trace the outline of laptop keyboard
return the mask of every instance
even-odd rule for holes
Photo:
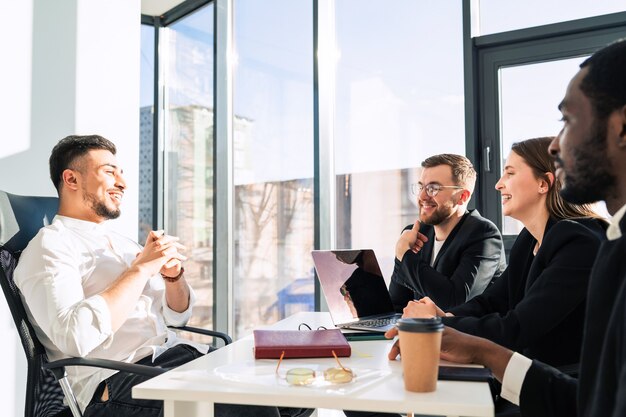
[[[391,317],[375,319],[359,321],[358,325],[362,326],[371,327],[383,327],[391,324],[395,324],[400,317],[396,316],[392,317]]]

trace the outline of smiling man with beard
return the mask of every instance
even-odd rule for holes
[[[194,292],[186,281],[182,264],[187,258],[181,253],[184,249],[177,238],[160,231],[151,231],[143,247],[109,228],[107,221],[119,217],[121,204],[127,185],[116,157],[116,147],[112,142],[98,135],[65,137],[55,146],[50,157],[50,176],[59,196],[59,209],[51,224],[42,228],[23,251],[14,275],[31,323],[51,360],[73,357],[109,359],[171,369],[210,352],[209,346],[180,338],[167,326],[182,326],[189,320],[195,300]],[[67,375],[84,417],[158,417],[163,415],[163,401],[134,399],[131,395],[131,388],[149,377],[92,367],[67,367]],[[216,404],[214,415],[220,417],[250,417],[309,416],[313,410]]]
[[[401,312],[409,301],[427,296],[445,309],[458,305],[483,292],[489,283],[500,275],[506,267],[504,251],[501,234],[494,224],[480,215],[477,210],[466,210],[475,185],[476,173],[470,161],[464,156],[452,154],[440,154],[428,158],[421,163],[422,170],[419,182],[412,185],[412,192],[416,196],[419,209],[419,216],[414,225],[406,227],[396,245],[395,266],[390,285],[390,292],[396,311]]]

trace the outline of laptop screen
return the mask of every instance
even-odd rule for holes
[[[313,251],[312,254],[319,281],[328,305],[330,313],[336,325],[349,323],[368,316],[388,314],[393,314],[394,310],[388,290],[373,250],[369,249],[362,250],[327,250]]]

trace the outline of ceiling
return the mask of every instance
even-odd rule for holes
[[[158,16],[170,10],[179,4],[184,2],[184,0],[141,0],[141,13],[144,15],[154,16]]]

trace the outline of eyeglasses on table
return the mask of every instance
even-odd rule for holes
[[[282,350],[275,372],[278,377],[286,380],[287,384],[295,386],[304,386],[313,384],[318,377],[317,373],[314,369],[303,367],[289,369],[284,376],[278,372],[285,354]],[[342,384],[351,382],[354,378],[356,376],[351,369],[344,367],[339,360],[334,350],[332,352],[338,366],[326,369],[321,376],[323,380],[331,384]]]

